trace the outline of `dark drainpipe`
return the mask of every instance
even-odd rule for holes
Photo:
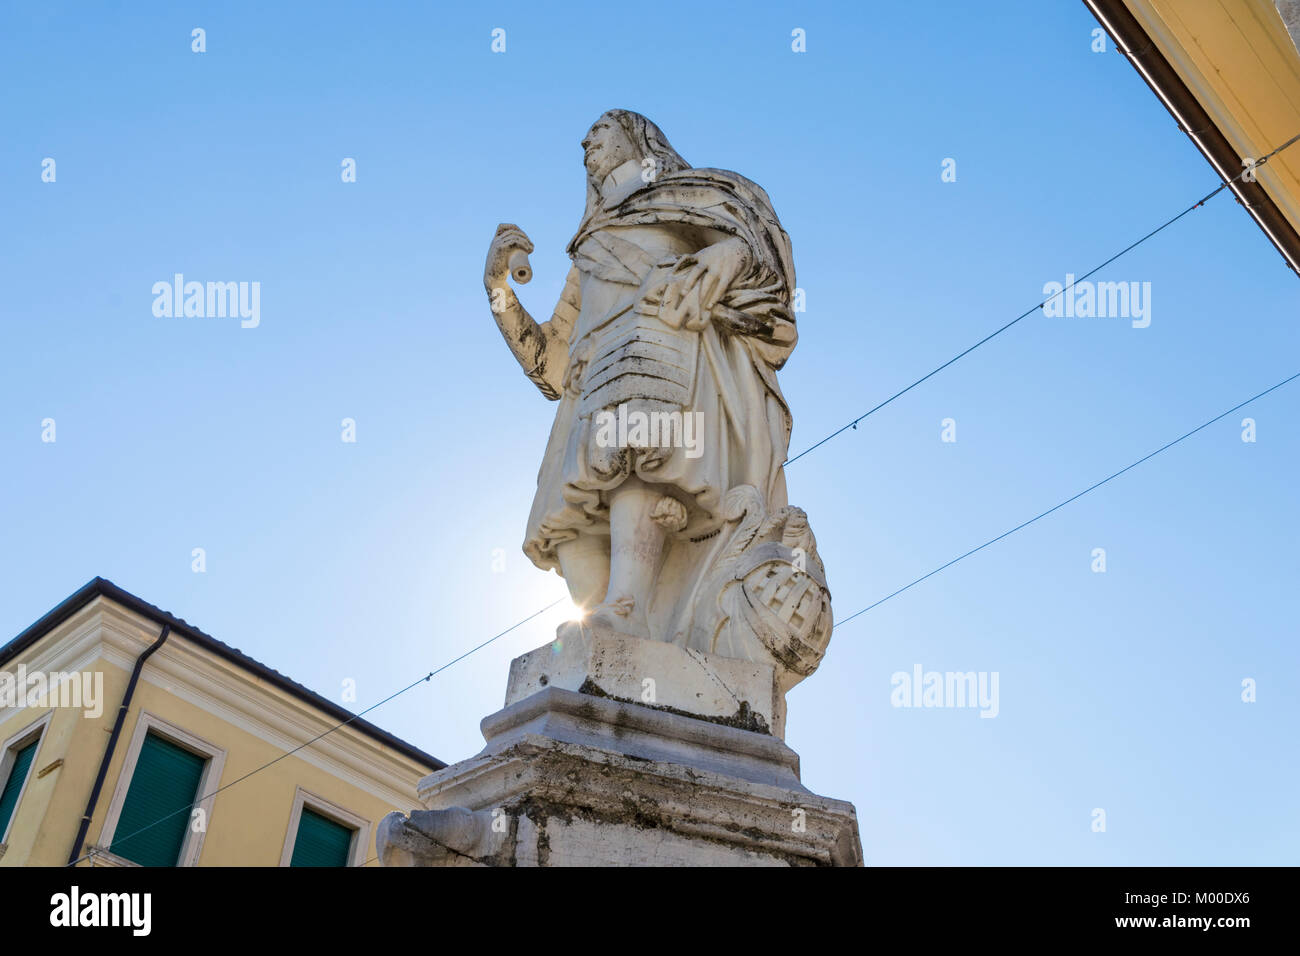
[[[96,777],[85,812],[81,819],[79,829],[67,864],[72,865],[78,861],[101,791],[143,667],[147,659],[165,643],[170,633],[171,625],[165,625],[158,639],[137,658]]]

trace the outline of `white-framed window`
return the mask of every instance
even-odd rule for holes
[[[371,822],[362,817],[298,786],[295,793],[279,866],[362,866],[365,862],[370,840]]]
[[[193,866],[197,863],[212,816],[215,797],[227,751],[182,729],[149,712],[140,713],[109,805],[97,850],[109,852],[113,858],[145,865]],[[185,802],[198,800],[191,809]]]
[[[38,768],[37,760],[45,730],[53,716],[53,710],[47,710],[44,714],[10,737],[0,745],[0,845],[6,844],[24,794],[30,781],[34,778]]]

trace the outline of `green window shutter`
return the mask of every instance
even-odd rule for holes
[[[301,814],[290,867],[343,867],[348,866],[353,830],[321,815],[304,806]]]
[[[0,794],[0,839],[2,839],[14,812],[37,749],[39,739],[31,742],[17,751],[11,768]]]
[[[145,737],[116,827],[111,852],[144,866],[176,866],[191,820],[190,806],[195,800],[206,759],[151,733]]]

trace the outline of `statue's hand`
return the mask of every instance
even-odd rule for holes
[[[490,295],[494,289],[506,288],[506,282],[510,272],[509,265],[509,257],[514,250],[521,250],[526,253],[531,253],[534,248],[533,244],[524,232],[515,224],[499,224],[488,251],[484,274],[484,286]]]
[[[679,315],[684,307],[691,312],[698,312],[699,322],[707,321],[711,311],[724,296],[732,284],[749,266],[748,249],[742,240],[732,238],[711,245],[690,256],[683,256],[670,279],[665,292],[663,305],[669,315]],[[695,325],[688,317],[687,325]]]

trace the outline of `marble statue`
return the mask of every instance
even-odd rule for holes
[[[791,244],[763,188],[732,171],[690,167],[651,120],[627,110],[611,110],[600,117],[582,140],[587,178],[586,210],[567,250],[573,265],[550,320],[539,324],[525,310],[509,285],[531,279],[529,237],[514,224],[500,224],[488,250],[484,280],[495,322],[526,375],[558,407],[528,521],[524,551],[539,568],[559,571],[588,627],[773,667],[781,693],[816,669],[833,629],[829,589],[806,514],[788,505],[784,472],[792,421],[776,377],[797,343]]]
[[[530,282],[532,242],[516,225],[500,225],[487,253],[484,281],[497,326],[526,375],[557,408],[527,526],[524,550],[539,568],[558,570],[584,615],[559,626],[555,640],[512,659],[503,707],[481,720],[484,749],[425,777],[416,790],[422,809],[388,814],[376,829],[376,853],[384,866],[857,866],[864,858],[853,804],[813,793],[800,780],[800,756],[785,744],[786,691],[818,667],[832,631],[830,595],[807,516],[787,502],[784,472],[792,419],[775,376],[796,345],[791,246],[763,189],[733,171],[691,168],[652,122],[636,113],[612,109],[597,120],[582,142],[588,182],[585,213],[567,250],[573,265],[550,320],[538,324],[521,305],[510,284]]]

